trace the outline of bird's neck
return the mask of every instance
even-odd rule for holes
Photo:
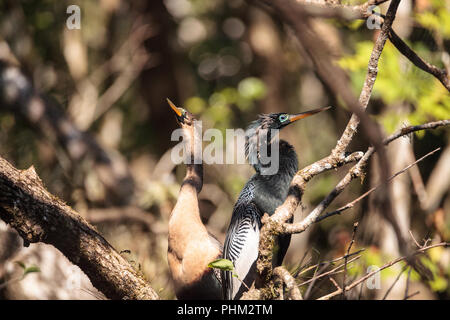
[[[203,168],[202,164],[190,164],[186,165],[186,174],[184,179],[182,183],[182,188],[186,186],[187,186],[191,187],[195,189],[196,193],[200,193],[201,190],[203,185]]]
[[[276,208],[283,203],[287,195],[289,187],[293,177],[298,169],[298,165],[297,156],[294,149],[290,144],[283,140],[279,140],[279,160],[278,158],[279,165],[276,173],[268,175],[259,170],[259,171],[255,168],[257,172],[252,178],[256,187],[254,201],[261,211],[269,214],[273,214]]]
[[[201,161],[196,161],[199,147],[199,139],[196,130],[194,129],[194,125],[182,125],[183,132],[184,154],[184,162],[186,169],[186,173],[182,182],[176,205],[170,216],[171,222],[172,225],[176,225],[179,221],[182,226],[187,221],[192,221],[199,225],[202,225],[198,205],[198,197],[203,185],[203,166]]]
[[[186,186],[195,188],[195,189],[198,194],[201,190],[203,185],[203,167],[201,159],[201,139],[199,135],[199,131],[195,127],[194,125],[183,126],[183,134],[185,141],[186,145],[185,152],[186,174],[182,184],[182,188]]]

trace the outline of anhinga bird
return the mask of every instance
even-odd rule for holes
[[[209,234],[201,220],[198,202],[198,193],[202,190],[203,180],[203,169],[202,164],[195,164],[194,157],[194,147],[195,141],[194,116],[182,108],[178,108],[168,100],[169,104],[175,113],[178,122],[183,130],[184,143],[188,143],[187,161],[186,166],[187,170],[186,175],[182,183],[177,202],[170,216],[168,234],[168,263],[174,282],[175,292],[178,299],[222,299],[222,288],[220,280],[220,272],[208,267],[209,263],[221,257],[222,253],[222,247],[218,240]]]
[[[224,246],[224,258],[232,261],[234,265],[234,270],[239,278],[233,277],[230,271],[222,271],[223,294],[225,299],[239,299],[246,290],[243,281],[249,288],[256,278],[256,261],[258,256],[259,236],[261,225],[261,219],[264,213],[272,215],[275,211],[286,199],[291,181],[298,169],[297,155],[293,147],[287,141],[279,140],[278,157],[278,171],[269,173],[264,171],[272,164],[261,160],[261,148],[265,147],[270,150],[271,145],[276,137],[277,131],[273,134],[271,129],[281,129],[294,122],[330,108],[326,107],[292,115],[281,113],[276,113],[260,115],[259,119],[251,123],[247,129],[245,150],[248,161],[254,168],[256,172],[244,186],[234,207]],[[278,238],[273,262],[273,266],[279,266],[282,262],[290,243],[290,235],[283,235]]]

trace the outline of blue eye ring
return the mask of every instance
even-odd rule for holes
[[[288,120],[289,116],[287,114],[283,114],[279,116],[279,120],[280,122],[284,122]]]

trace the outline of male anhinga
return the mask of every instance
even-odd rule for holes
[[[203,168],[201,163],[196,164],[194,160],[194,147],[196,136],[194,128],[194,116],[182,108],[178,108],[168,100],[169,104],[175,113],[178,122],[183,130],[183,139],[188,143],[187,156],[190,160],[186,165],[187,171],[180,190],[177,202],[170,216],[168,234],[168,261],[175,288],[175,292],[178,299],[222,299],[222,288],[220,280],[220,273],[214,269],[208,268],[208,264],[222,255],[222,247],[218,240],[209,234],[201,220],[198,202],[198,193],[202,190],[203,180]]]
[[[292,115],[284,113],[275,113],[262,115],[248,126],[246,133],[246,155],[249,162],[254,168],[256,172],[244,186],[234,207],[224,246],[223,257],[232,261],[238,278],[232,276],[230,271],[222,271],[222,280],[225,299],[239,299],[246,290],[243,281],[249,288],[256,278],[256,261],[258,256],[259,234],[261,226],[261,219],[264,213],[271,215],[275,212],[276,208],[284,202],[287,196],[290,183],[298,168],[297,156],[293,147],[286,141],[280,139],[278,147],[278,170],[269,174],[263,171],[271,164],[266,161],[261,161],[260,150],[265,147],[270,150],[271,145],[276,137],[272,136],[271,129],[281,129],[294,122],[330,108],[326,107]],[[281,265],[290,243],[290,235],[283,235],[278,238],[273,263],[274,267]]]

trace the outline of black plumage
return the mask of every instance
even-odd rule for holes
[[[258,254],[259,236],[259,231],[261,227],[261,219],[264,213],[273,214],[278,206],[284,202],[287,196],[290,183],[298,168],[297,156],[293,147],[287,142],[283,140],[278,140],[278,130],[295,121],[329,108],[322,108],[294,115],[290,115],[283,113],[277,113],[266,115],[261,115],[258,120],[251,123],[246,130],[246,155],[249,162],[254,168],[256,172],[244,186],[234,207],[224,246],[223,256],[233,262],[238,279],[232,276],[230,271],[222,271],[222,280],[224,299],[239,299],[246,290],[246,286],[250,287],[256,278],[256,262]],[[272,265],[277,266],[281,265],[290,243],[290,234],[278,237]],[[278,164],[275,171],[271,170],[275,160]],[[278,160],[275,156],[274,151],[278,153]],[[271,150],[278,144],[278,149]]]

